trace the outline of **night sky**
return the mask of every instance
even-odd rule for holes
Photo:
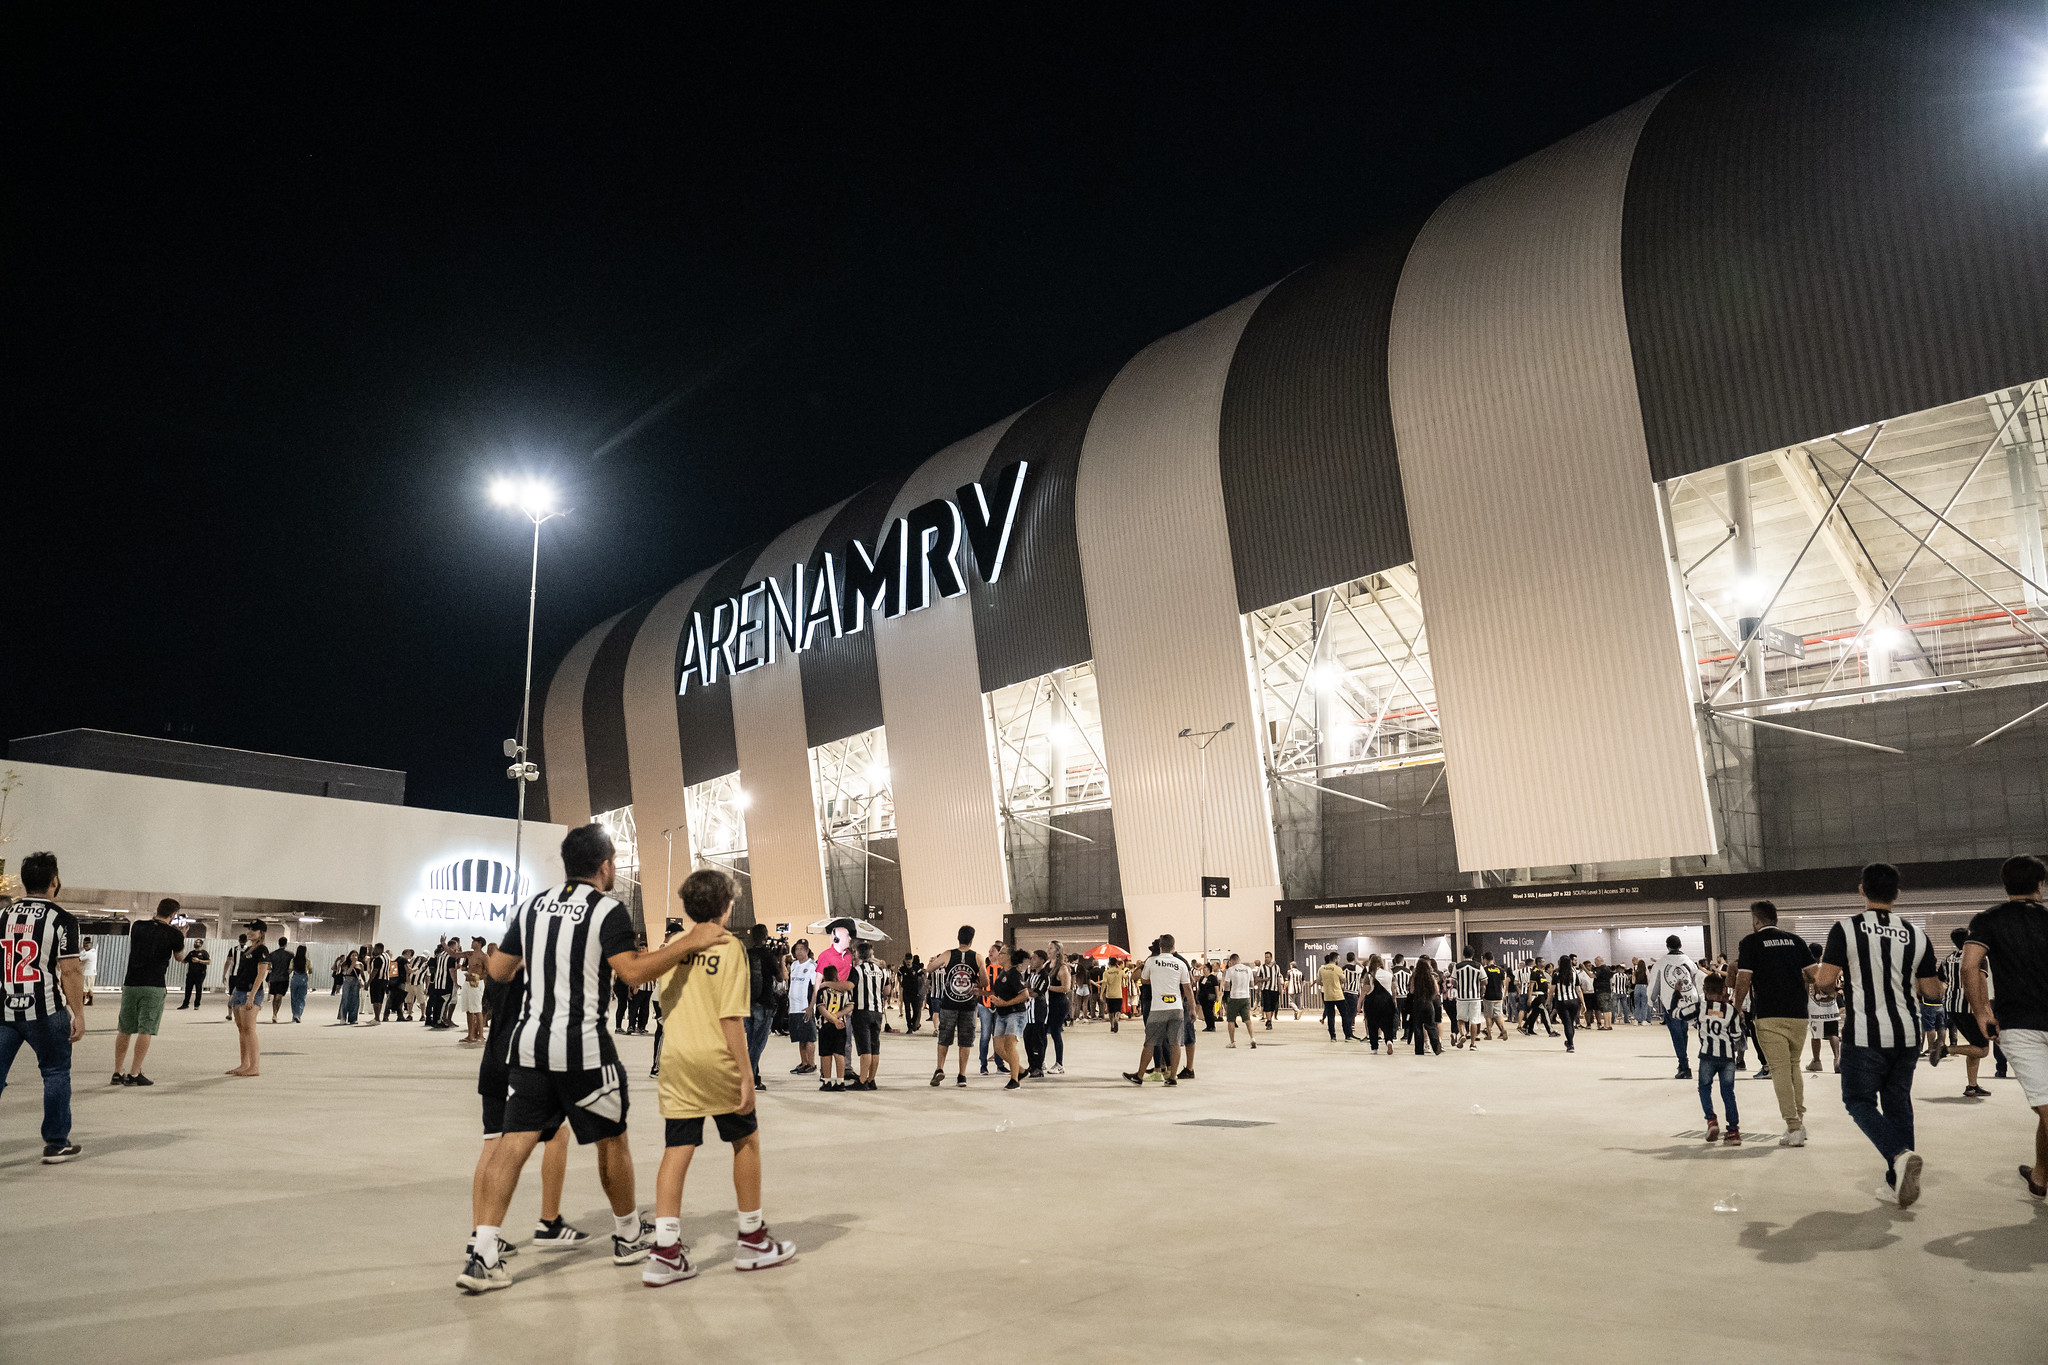
[[[772,28],[596,26],[588,6],[522,19],[499,7],[330,12],[316,7],[11,8],[4,22],[6,415],[0,498],[8,522],[0,737],[92,726],[407,770],[412,805],[510,814],[499,741],[517,726],[529,530],[484,497],[494,474],[544,472],[576,511],[543,532],[536,680],[603,617],[1366,233],[1600,117],[1819,3],[1650,4],[1179,7],[1021,6],[779,8]]]

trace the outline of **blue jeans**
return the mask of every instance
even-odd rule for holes
[[[1851,1117],[1890,1165],[1901,1153],[1914,1147],[1914,1122],[1910,1089],[1920,1052],[1914,1047],[1873,1048],[1844,1043],[1841,1056],[1842,1099]]]
[[[361,992],[360,982],[353,978],[343,980],[338,1013],[338,1021],[344,1024],[355,1024],[358,1020]]]
[[[986,1004],[979,1004],[977,1008],[978,1032],[978,1058],[981,1069],[986,1071],[989,1061],[989,1050],[994,1030],[995,1015],[993,1009]]]
[[[1727,1116],[1728,1127],[1733,1128],[1740,1126],[1734,1083],[1736,1073],[1734,1059],[1701,1055],[1698,1067],[1698,1089],[1705,1118],[1712,1120],[1715,1116],[1712,1094],[1712,1084],[1718,1079],[1721,1097]]]
[[[774,1015],[772,1007],[756,1007],[751,1010],[746,1023],[746,1035],[750,1060],[757,1077],[759,1073],[760,1060],[771,1032]]]
[[[71,1017],[67,1008],[42,1019],[19,1022],[0,1022],[0,1091],[4,1091],[6,1080],[20,1048],[25,1042],[35,1054],[43,1083],[44,1116],[40,1133],[46,1145],[62,1144],[69,1138],[71,1127]]]
[[[1637,985],[1632,988],[1632,999],[1635,1024],[1643,1025],[1649,1024],[1650,1015],[1647,985]]]
[[[1690,1071],[1689,1059],[1687,1050],[1689,1039],[1689,1026],[1688,1021],[1678,1016],[1674,1010],[1667,1010],[1665,1021],[1679,1065],[1681,1073]]]
[[[303,1013],[309,989],[309,975],[295,972],[290,979],[290,1005],[292,1017],[295,1022],[299,1020]]]

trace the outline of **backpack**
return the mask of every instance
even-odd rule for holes
[[[975,955],[971,950],[955,949],[950,954],[941,974],[940,998],[948,1008],[963,1009],[978,1005],[982,998],[980,975]]]

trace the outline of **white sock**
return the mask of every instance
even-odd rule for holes
[[[476,1228],[474,1236],[476,1253],[486,1267],[496,1266],[498,1260],[500,1227],[494,1226],[480,1226]]]
[[[614,1215],[614,1236],[631,1241],[639,1235],[640,1219],[637,1209],[624,1215]]]
[[[753,1211],[738,1211],[738,1228],[741,1235],[748,1235],[760,1230],[763,1226],[763,1220],[760,1210]]]
[[[655,1221],[657,1245],[664,1248],[677,1245],[680,1241],[680,1218],[657,1217]]]

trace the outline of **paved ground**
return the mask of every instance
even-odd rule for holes
[[[1577,1056],[1539,1038],[1436,1059],[1374,1057],[1287,1022],[1255,1053],[1204,1035],[1195,1083],[1137,1090],[1117,1080],[1138,1040],[1086,1026],[1069,1039],[1068,1075],[1012,1095],[977,1077],[968,1093],[927,1089],[931,1043],[888,1037],[880,1093],[828,1095],[788,1077],[790,1045],[772,1041],[763,1109],[769,1220],[802,1247],[796,1263],[754,1276],[731,1274],[732,1197],[724,1148],[706,1148],[686,1197],[685,1233],[708,1267],[699,1280],[650,1292],[599,1254],[519,1258],[514,1288],[477,1299],[454,1290],[478,1130],[473,1054],[415,1026],[325,1028],[333,1002],[317,996],[304,1025],[263,1026],[271,1055],[259,1080],[228,1080],[234,1035],[217,1011],[167,1014],[148,1092],[109,1089],[112,1007],[103,997],[77,1060],[79,1163],[38,1165],[36,1076],[25,1052],[0,1105],[0,1174],[10,1230],[0,1360],[472,1361],[492,1359],[979,1362],[992,1360],[1629,1361],[2041,1361],[2048,1349],[2048,1207],[2029,1200],[2011,1172],[2028,1154],[2027,1114],[2009,1081],[1984,1103],[1960,1101],[1961,1065],[1920,1072],[1920,1141],[1929,1158],[1924,1202],[1905,1214],[1868,1197],[1880,1173],[1825,1075],[1811,1104],[1814,1146],[1703,1149],[1691,1086],[1677,1083],[1661,1027],[1584,1036]],[[566,1210],[594,1232],[609,1220],[589,1155],[572,1155]],[[644,1084],[632,1109],[641,1198],[649,1205],[662,1128]],[[1776,1133],[1769,1083],[1742,1080],[1739,1095],[1755,1134]],[[523,1239],[538,1201],[536,1164],[510,1220]],[[1260,1127],[1187,1126],[1208,1119],[1257,1121]]]

